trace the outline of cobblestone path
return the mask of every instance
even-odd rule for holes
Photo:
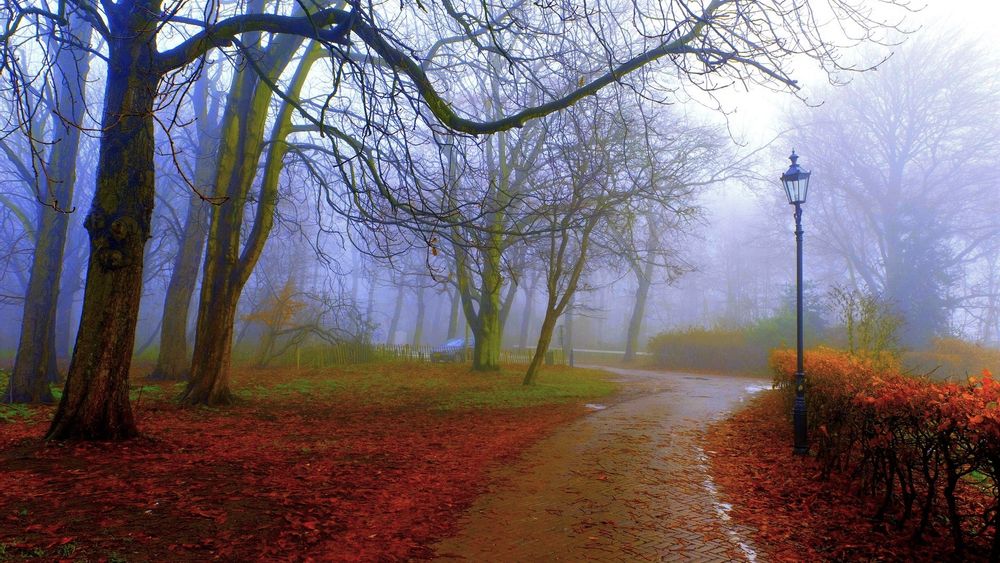
[[[728,519],[728,507],[719,501],[699,439],[709,421],[728,412],[752,393],[768,384],[762,379],[611,369],[624,383],[624,393],[617,401],[567,426],[535,445],[516,463],[499,471],[494,489],[480,497],[463,518],[458,534],[435,545],[439,560],[518,562],[554,561],[766,561],[748,541],[746,531]]]

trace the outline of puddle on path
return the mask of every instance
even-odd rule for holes
[[[586,408],[597,411],[606,409],[608,407],[605,405],[592,403],[588,403],[583,406]]]
[[[698,461],[697,469],[703,473],[704,477],[702,485],[711,500],[716,514],[722,523],[721,525],[731,543],[736,545],[750,563],[755,563],[757,559],[757,553],[748,540],[743,538],[730,522],[731,518],[729,512],[733,509],[731,504],[722,502],[717,488],[708,468],[708,458],[704,450],[700,446],[696,446],[697,457]]]

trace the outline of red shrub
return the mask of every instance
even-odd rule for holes
[[[991,560],[1000,559],[1000,541],[997,484],[1000,480],[1000,385],[986,369],[980,378],[971,377],[963,384],[934,382],[900,374],[898,368],[875,369],[871,363],[831,349],[810,350],[804,360],[812,444],[827,476],[832,471],[845,471],[856,477],[860,492],[880,498],[874,519],[895,524],[899,530],[908,530],[917,542],[940,522],[946,522],[958,556],[990,553]],[[773,352],[771,362],[778,386],[784,389],[789,405],[792,401],[795,360],[794,351],[782,350]]]

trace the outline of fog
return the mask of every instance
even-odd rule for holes
[[[794,50],[757,53],[762,63],[725,71],[727,61],[654,65],[544,117],[481,135],[434,121],[423,91],[400,83],[401,72],[378,74],[378,50],[341,52],[339,66],[329,62],[337,42],[283,44],[281,37],[248,37],[166,75],[157,96],[154,133],[155,204],[140,260],[141,290],[132,352],[141,369],[180,379],[208,365],[288,363],[302,349],[353,343],[433,347],[457,336],[477,341],[476,361],[492,367],[490,345],[505,350],[564,348],[604,351],[609,359],[645,352],[651,336],[692,327],[739,329],[788,313],[794,305],[795,244],[792,213],[778,180],[793,147],[813,178],[803,214],[807,297],[831,326],[839,321],[829,290],[841,287],[875,297],[900,319],[899,345],[920,350],[942,336],[1000,347],[1000,129],[995,30],[978,27],[992,3],[953,2],[874,13],[865,40],[829,21]],[[102,101],[106,95],[107,47],[97,32],[84,34],[86,14],[72,13],[73,33],[6,35],[3,90],[6,119],[0,141],[0,359],[12,368],[22,338],[54,343],[54,370],[64,375],[80,330],[91,252],[120,252],[114,241],[95,251],[85,226],[88,215],[119,224],[107,198],[96,216],[91,210],[102,152]],[[508,53],[440,39],[463,30],[436,5],[424,13],[388,3],[370,20],[398,33],[385,36],[414,53],[441,93],[464,116],[496,122],[597,79],[602,69],[656,44],[600,18],[596,26],[542,12],[528,27],[497,30]],[[195,31],[180,18],[159,38],[161,52],[182,44]],[[57,239],[47,257],[35,250],[54,220],[66,222],[65,251]],[[49,294],[27,298],[33,269],[56,280]],[[32,315],[54,310],[54,326],[24,331],[27,302]],[[594,44],[612,60],[551,59]],[[109,300],[127,299],[124,278],[113,278]],[[118,193],[136,189],[125,159]],[[808,45],[838,45],[838,51],[819,52]],[[67,46],[83,43],[100,56]]]

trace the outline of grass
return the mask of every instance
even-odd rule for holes
[[[551,368],[542,374],[540,382],[530,386],[521,385],[523,374],[519,371],[513,372],[503,371],[454,394],[449,398],[440,402],[438,408],[445,410],[480,408],[518,408],[588,399],[597,399],[609,396],[617,391],[618,385],[608,380],[605,373],[600,371],[560,367]]]
[[[33,415],[33,411],[28,405],[22,404],[12,404],[0,403],[0,422],[13,422],[18,419],[25,420],[31,419]]]
[[[320,370],[271,369],[263,370],[236,370],[234,377],[234,391],[238,398],[252,402],[278,402],[301,399],[322,400],[347,400],[356,405],[413,406],[442,411],[474,409],[518,408],[601,398],[614,393],[618,386],[609,380],[605,372],[556,366],[543,371],[536,385],[522,386],[523,373],[519,370],[503,370],[491,373],[471,372],[466,365],[393,362],[342,367]]]
[[[238,400],[247,405],[290,406],[302,401],[313,401],[401,409],[411,408],[443,412],[479,409],[511,409],[596,400],[616,393],[618,385],[610,381],[606,372],[562,366],[549,366],[542,371],[535,385],[522,386],[523,372],[517,368],[485,373],[472,372],[467,365],[393,362],[320,369],[270,368],[261,369],[234,367],[232,389]],[[134,405],[174,400],[184,388],[185,383],[166,383],[135,380],[129,396]],[[31,421],[38,413],[38,408],[20,404],[0,404],[0,422]],[[61,398],[62,386],[52,385],[52,392],[57,402]]]

